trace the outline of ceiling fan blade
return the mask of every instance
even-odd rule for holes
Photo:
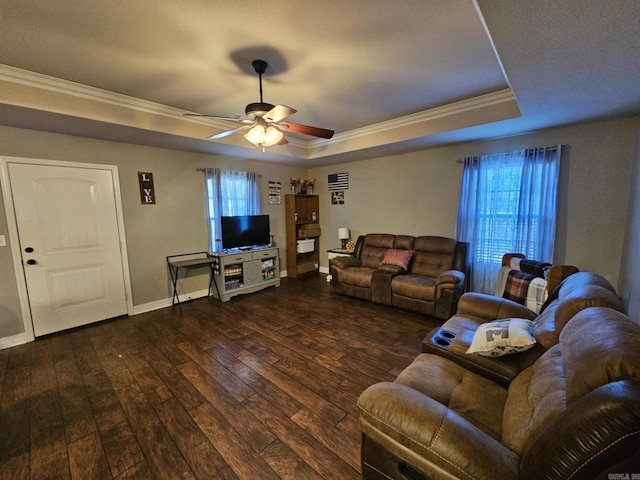
[[[278,122],[283,119],[297,112],[297,110],[287,106],[281,105],[277,105],[265,114],[264,114],[262,118],[269,122]]]
[[[275,145],[285,145],[289,143],[287,139],[283,136],[282,139]]]
[[[277,125],[290,132],[313,136],[321,138],[329,139],[333,137],[335,131],[326,129],[288,122],[279,122]]]
[[[221,120],[238,122],[247,123],[252,123],[255,121],[239,114],[232,116],[221,116],[201,114],[190,113],[186,113],[182,115],[185,116],[198,117],[207,118]]]
[[[225,137],[242,131],[251,128],[250,126],[242,126],[237,128],[221,132],[222,133],[215,134],[208,137],[206,137],[210,140],[217,140]]]

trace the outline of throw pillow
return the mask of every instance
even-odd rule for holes
[[[466,353],[474,353],[482,356],[493,357],[522,352],[527,350],[533,347],[536,341],[532,334],[533,322],[527,319],[515,318],[507,318],[481,324],[475,332],[471,345]]]
[[[392,265],[400,267],[406,270],[412,257],[414,253],[414,250],[393,249],[389,249],[386,253],[381,263],[381,264],[386,265]]]

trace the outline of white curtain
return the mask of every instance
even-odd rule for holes
[[[255,173],[226,170],[215,168],[206,168],[205,173],[206,209],[209,236],[209,252],[220,251],[221,226],[220,221],[220,216],[255,215],[260,215],[259,175]]]
[[[556,204],[561,152],[561,145],[555,147],[528,149],[513,152],[465,158],[456,229],[456,239],[469,243],[470,290],[492,294],[503,254],[512,252],[523,253],[528,258],[552,263],[556,224]]]

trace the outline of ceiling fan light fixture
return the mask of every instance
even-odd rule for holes
[[[280,142],[283,137],[283,133],[279,130],[273,126],[269,126],[265,132],[265,140],[262,142],[264,146],[271,146],[276,144]]]
[[[282,140],[283,136],[282,132],[273,126],[269,126],[265,129],[264,125],[258,124],[251,128],[244,136],[247,140],[258,147],[268,147],[276,144]]]
[[[245,108],[246,117],[235,115],[229,117],[189,113],[183,115],[211,118],[242,123],[246,125],[209,136],[208,140],[217,140],[232,134],[249,130],[243,135],[248,141],[264,151],[266,147],[277,145],[284,145],[288,143],[281,130],[283,128],[289,132],[329,139],[334,135],[334,131],[290,122],[281,122],[286,118],[295,113],[295,109],[281,104],[275,105],[263,101],[262,82],[262,75],[266,72],[268,65],[265,60],[255,60],[251,63],[259,77],[260,101],[248,104]],[[254,123],[251,127],[247,125]]]
[[[259,146],[263,142],[265,135],[265,129],[263,125],[258,124],[252,127],[244,136],[247,140],[257,146]]]

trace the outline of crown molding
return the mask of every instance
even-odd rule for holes
[[[388,131],[433,121],[439,119],[507,103],[517,102],[511,88],[509,88],[478,96],[396,118],[337,134],[331,140],[319,139],[311,141],[312,147],[318,147],[336,143],[350,141],[362,137],[381,134]]]
[[[228,127],[229,123],[220,120],[192,117],[184,117],[184,113],[195,113],[154,102],[89,86],[75,82],[21,69],[6,65],[0,64],[0,81],[5,81],[42,90],[49,91],[96,102],[115,106],[140,112],[156,115],[224,128]]]
[[[318,139],[306,140],[299,138],[289,138],[289,144],[300,153],[306,153],[305,157],[312,158],[329,148],[350,150],[350,145],[356,142],[367,143],[367,137],[373,142],[383,134],[393,137],[395,133],[411,127],[419,127],[428,123],[510,103],[517,104],[511,88],[501,90],[448,104],[348,131],[335,134],[331,139]],[[222,130],[230,128],[233,123],[221,120],[199,117],[184,116],[185,113],[196,113],[185,110],[130,96],[6,65],[0,64],[0,80],[40,91],[55,93],[81,100],[92,102],[98,105],[114,106],[133,113],[141,113],[164,117],[185,124],[197,124]],[[92,112],[98,115],[100,110]]]

